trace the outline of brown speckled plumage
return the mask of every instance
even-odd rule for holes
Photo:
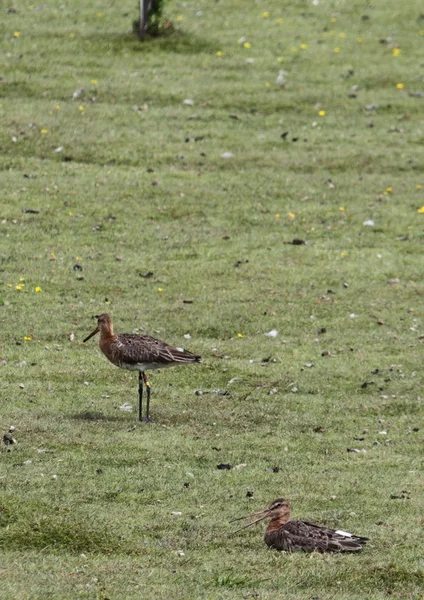
[[[344,531],[331,529],[324,526],[314,524],[304,521],[290,520],[290,505],[285,499],[277,499],[266,509],[248,516],[261,516],[241,529],[248,527],[266,518],[272,518],[265,532],[264,541],[269,547],[276,550],[291,552],[295,551],[318,552],[352,552],[361,550],[368,538],[350,534]]]
[[[142,406],[143,380],[147,391],[147,408],[145,421],[149,421],[150,385],[145,374],[147,369],[157,369],[200,362],[201,357],[182,349],[176,348],[162,341],[146,335],[130,334],[114,334],[111,317],[107,314],[96,316],[98,322],[96,327],[91,334],[84,339],[85,342],[100,331],[99,346],[104,355],[115,365],[123,369],[139,371],[139,420],[143,420],[141,414]]]

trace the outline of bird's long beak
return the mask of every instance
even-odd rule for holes
[[[82,341],[85,342],[86,342],[92,337],[99,332],[99,327],[97,327]]]
[[[233,519],[233,520],[229,521],[232,522],[260,515],[259,518],[256,519],[247,524],[231,533],[234,534],[259,522],[270,516],[270,511],[267,507],[267,509],[255,512],[245,516]]]

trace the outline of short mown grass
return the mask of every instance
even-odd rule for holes
[[[423,597],[422,508],[423,379],[422,374],[424,221],[422,56],[424,25],[421,3],[307,2],[167,1],[166,13],[176,30],[140,44],[130,30],[137,11],[136,2],[59,3],[47,0],[40,6],[17,2],[1,8],[3,62],[0,81],[1,295],[2,334],[0,348],[2,384],[1,433],[13,425],[16,444],[0,453],[1,597],[14,599],[151,598],[375,599]],[[99,352],[95,340],[82,344],[99,312],[111,312],[117,332],[143,331],[203,355],[202,365],[152,373],[152,424],[136,424],[137,375],[114,368]],[[359,555],[288,555],[267,550],[259,526],[233,536],[230,519],[263,507],[280,495],[292,500],[293,516],[349,530],[371,539]],[[281,90],[275,81],[280,69],[287,71],[287,85]],[[134,406],[131,414],[119,409],[125,402]],[[278,337],[264,335],[276,328]]]

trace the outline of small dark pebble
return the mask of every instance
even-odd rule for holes
[[[279,466],[274,466],[273,468],[272,466],[272,471],[273,473],[277,473],[281,471],[279,470],[281,470]]]
[[[413,428],[412,429],[413,432],[417,432],[421,429],[419,427],[415,427]]]
[[[291,242],[289,242],[290,244],[295,245],[306,245],[307,243],[307,241],[303,239],[298,238],[294,238]]]
[[[353,439],[357,441],[363,441],[366,439],[363,437],[354,437]]]
[[[149,167],[146,171],[149,173],[153,173],[154,171],[154,169]]]
[[[374,369],[372,372],[371,370],[371,374],[377,374],[381,371],[379,370],[381,369],[378,368]]]
[[[217,465],[217,469],[220,470],[231,470],[231,465],[229,464],[221,463]]]
[[[139,274],[140,277],[145,278],[147,279],[152,277],[154,274],[153,272],[149,271],[148,272],[144,274],[140,273]]]
[[[327,331],[325,327],[323,327],[317,330],[318,335],[321,335],[326,333]]]
[[[281,136],[282,139],[286,139],[288,135],[288,133],[290,132],[286,131],[282,133]]]
[[[221,452],[221,448],[213,446],[212,448],[211,446],[211,449],[219,452],[220,450]]]
[[[74,271],[82,271],[83,269],[82,265],[81,265],[77,263],[77,264],[74,265],[73,268]]]
[[[184,485],[184,489],[185,487],[186,489],[190,487],[190,483],[188,482],[186,482],[182,485]]]
[[[253,497],[254,493],[251,491],[247,491],[246,496],[248,498],[249,498]]]
[[[186,304],[193,304],[193,300],[189,299],[183,299],[183,303]]]
[[[326,431],[324,427],[320,426],[316,426],[318,427],[314,427],[313,430],[316,433],[324,433]]]
[[[327,350],[326,350],[322,352],[321,355],[323,357],[329,356],[330,354],[331,353]]]
[[[103,474],[103,470],[100,468],[96,470],[96,473],[99,474]]]
[[[241,264],[245,264],[249,262],[248,258],[243,260],[237,260],[235,264],[234,265],[235,268],[239,267]]]
[[[298,137],[294,137],[293,139],[292,137],[292,142],[297,142],[299,138]]]
[[[39,214],[40,212],[39,210],[33,209],[22,209],[22,212],[26,214]]]
[[[361,388],[364,389],[365,389],[369,386],[374,384],[374,381],[368,381],[370,382],[365,381],[362,385],[361,383]]]
[[[84,279],[84,277],[82,276],[78,277],[75,279],[78,281],[83,281]]]

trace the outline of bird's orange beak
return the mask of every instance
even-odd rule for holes
[[[251,514],[231,520],[230,522],[232,522],[248,518],[252,518],[253,517],[258,516],[260,517],[256,519],[247,524],[233,532],[233,534],[234,534],[259,522],[270,516],[270,511],[268,507],[267,509],[251,513]]]
[[[89,340],[89,339],[99,332],[99,328],[98,326],[82,341],[85,342]]]

